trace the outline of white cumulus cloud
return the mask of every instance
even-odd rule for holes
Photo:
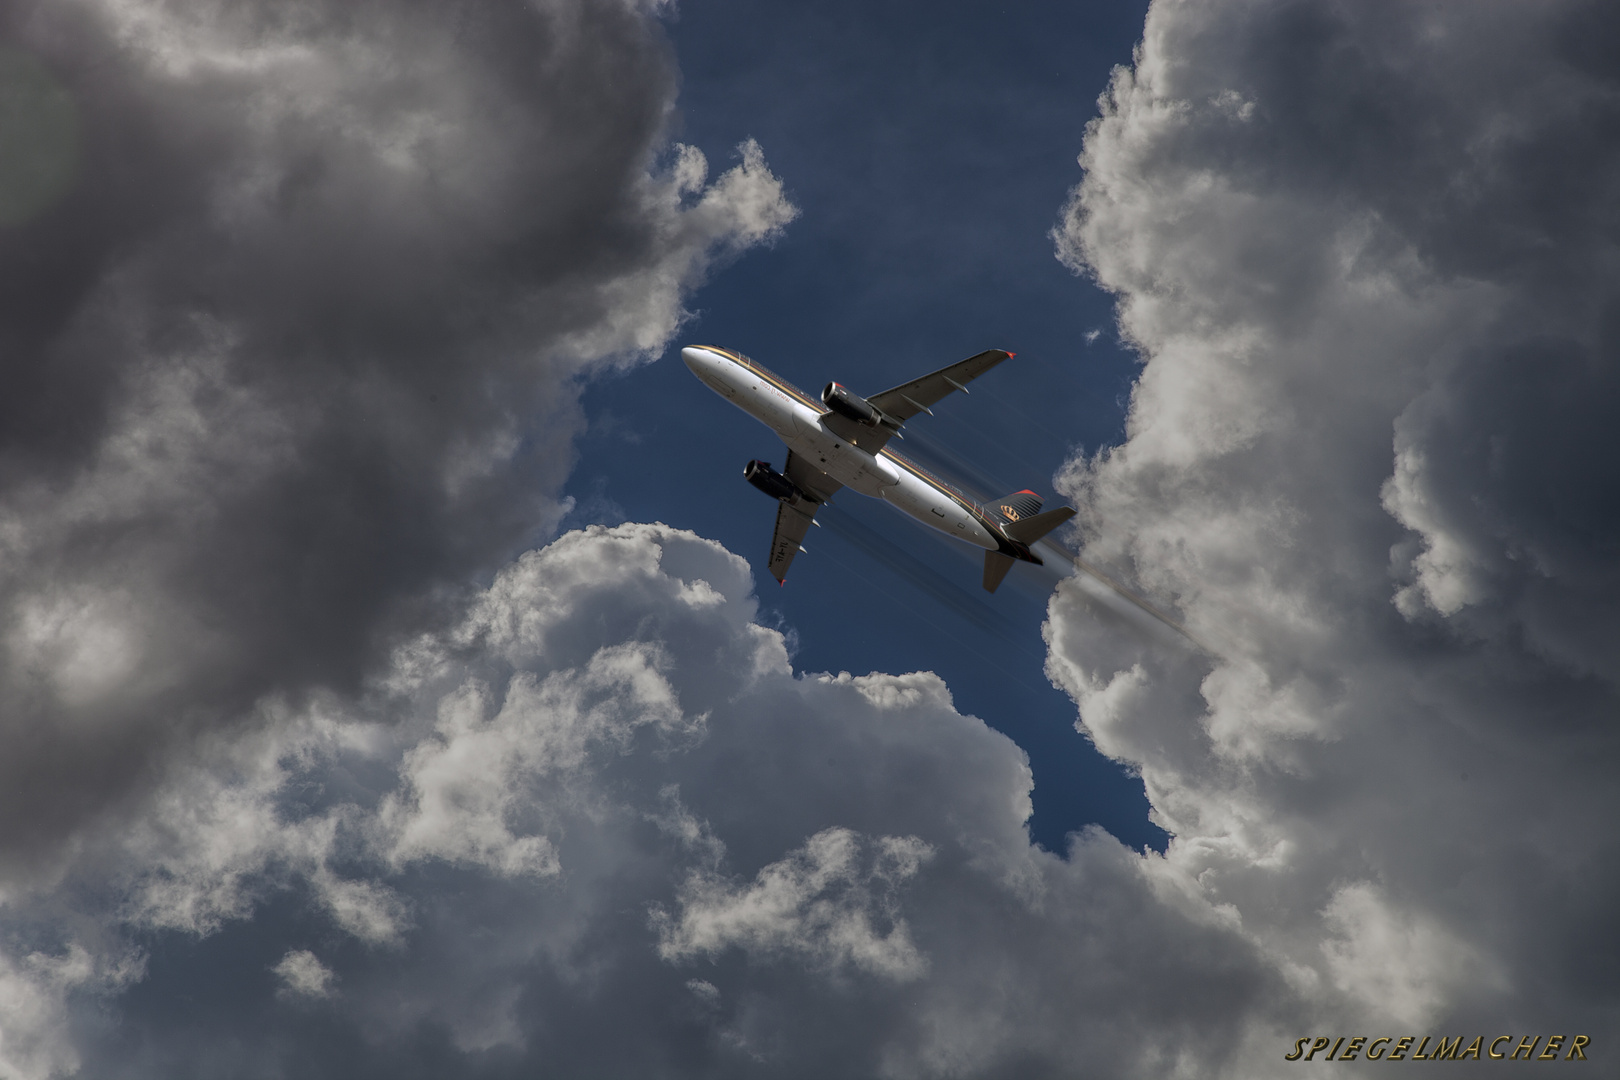
[[[320,1049],[355,1044],[393,1076],[440,1075],[492,1061],[573,1071],[828,1074],[997,1074],[1021,1062],[1058,1075],[1100,1061],[1115,1075],[1154,1075],[1165,1060],[1227,1051],[1233,1018],[1281,987],[1235,924],[1190,902],[1161,858],[1131,853],[1101,832],[1079,838],[1067,862],[1028,842],[1031,771],[1015,744],[957,709],[939,676],[794,672],[781,633],[758,625],[748,564],[713,543],[665,526],[633,524],[571,533],[507,566],[453,627],[406,643],[365,694],[269,711],[255,730],[219,738],[212,756],[170,771],[125,822],[74,853],[55,886],[38,885],[17,914],[86,933],[82,982],[62,992],[47,1030],[93,1074],[158,1075],[188,1061],[252,1061],[281,1072],[337,1076],[345,1058]],[[208,978],[213,952],[263,954],[261,981],[235,975],[230,1001],[199,1034],[177,995]],[[149,1049],[133,1064],[90,1021],[109,994]],[[146,978],[114,980],[112,961],[156,943]],[[320,999],[320,1011],[277,1006]]]
[[[1055,234],[1061,258],[1117,294],[1121,331],[1143,357],[1124,444],[1069,465],[1061,485],[1081,505],[1091,555],[1130,569],[1148,591],[1171,603],[1212,656],[1114,633],[1072,583],[1051,606],[1049,672],[1072,693],[1098,747],[1141,770],[1156,819],[1174,834],[1161,869],[1186,901],[1225,915],[1294,988],[1297,1029],[1615,1030],[1614,977],[1588,955],[1612,956],[1617,939],[1606,915],[1618,903],[1614,717],[1620,714],[1620,582],[1614,561],[1620,482],[1608,435],[1620,413],[1615,327],[1619,152],[1600,132],[1617,116],[1611,12],[1592,4],[1515,5],[1161,2],[1153,5],[1135,65],[1118,70],[1080,158],[1087,172]],[[1262,1076],[1283,1067],[1270,1053],[1207,1072]],[[1249,1032],[1286,1031],[1285,1013],[1252,1012]]]
[[[284,983],[284,992],[293,996],[312,998],[324,998],[331,995],[336,978],[335,973],[325,966],[314,953],[306,949],[289,951],[273,969]]]

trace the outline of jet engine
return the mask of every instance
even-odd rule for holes
[[[793,499],[800,494],[795,485],[784,475],[775,471],[768,462],[752,460],[745,466],[744,473],[745,479],[759,490],[776,499]]]
[[[838,414],[869,427],[877,427],[884,418],[882,412],[865,399],[857,395],[835,382],[830,382],[823,390],[821,398],[825,405]]]

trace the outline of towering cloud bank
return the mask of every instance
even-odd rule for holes
[[[1612,447],[1620,400],[1620,18],[1604,4],[1232,3],[1155,3],[1133,69],[1118,71],[1081,157],[1087,172],[1057,234],[1062,258],[1118,295],[1120,328],[1145,359],[1124,444],[1070,467],[1063,486],[1084,507],[1091,554],[1130,567],[1149,589],[1173,601],[1214,657],[1177,654],[1109,632],[1069,587],[1052,607],[1050,672],[1073,694],[1100,749],[1140,767],[1160,822],[1174,834],[1166,862],[1192,898],[1226,915],[1288,981],[1313,1032],[1616,1029],[1620,822],[1620,458]]]
[[[659,525],[573,532],[505,568],[456,626],[404,643],[358,699],[324,695],[298,710],[267,703],[257,733],[209,740],[118,828],[85,839],[61,882],[10,905],[8,927],[32,926],[35,946],[0,973],[0,987],[31,1010],[0,1017],[6,1068],[28,1078],[77,1063],[88,1076],[162,1077],[197,1069],[308,1077],[581,1074],[636,1076],[1002,1075],[1011,1067],[1056,1076],[1090,1065],[1114,1075],[1153,1074],[1180,1057],[1222,1056],[1235,1037],[1230,1018],[1277,996],[1280,981],[1222,921],[1176,898],[1176,883],[1102,833],[1078,839],[1068,863],[1027,842],[1031,774],[1019,748],[975,718],[959,715],[938,675],[796,675],[779,632],[758,626],[749,565],[712,542]]]
[[[650,13],[629,2],[243,4],[236,2],[10,3],[0,30],[6,121],[0,133],[1,341],[8,383],[0,401],[0,765],[0,882],[42,871],[76,830],[137,789],[175,740],[234,722],[267,694],[298,695],[313,687],[352,688],[398,633],[431,620],[439,599],[554,527],[578,418],[572,380],[591,369],[657,354],[682,317],[682,298],[712,261],[768,238],[794,214],[755,146],[709,187],[701,154],[660,142],[675,87],[670,57]]]
[[[320,867],[337,822],[287,823],[244,853],[228,843],[199,850],[173,821],[208,791],[240,800],[274,791],[275,755],[313,695],[353,693],[402,637],[457,616],[467,584],[554,528],[578,419],[575,382],[588,372],[656,356],[683,317],[683,299],[712,263],[772,237],[795,213],[751,142],[736,166],[709,183],[702,154],[663,141],[676,78],[652,5],[607,0],[453,3],[23,0],[0,11],[0,349],[7,375],[0,410],[0,1074],[32,1077],[70,1068],[78,1056],[64,1020],[68,1000],[138,981],[144,952],[106,926],[169,926],[202,933],[254,910],[244,874],[306,871],[335,921],[368,942],[394,941],[406,911],[392,894],[335,878]],[[291,951],[278,968],[293,999],[343,992],[311,954]],[[65,880],[99,894],[90,923],[66,916]],[[169,870],[156,879],[133,864],[141,852]],[[246,769],[248,790],[210,769]],[[430,840],[403,832],[401,857]]]

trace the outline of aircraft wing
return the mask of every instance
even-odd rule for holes
[[[904,421],[923,411],[955,390],[963,389],[966,383],[1014,355],[1004,350],[988,350],[972,357],[881,393],[869,396],[866,400],[897,420]]]
[[[783,473],[807,498],[792,501],[788,499],[780,499],[768,566],[776,580],[782,582],[794,557],[799,551],[817,508],[843,486],[839,482],[789,451]]]
[[[773,575],[779,583],[784,581],[788,569],[794,557],[801,549],[802,542],[811,524],[816,504],[796,506],[786,499],[780,501],[770,552],[769,567]]]
[[[789,450],[784,468],[784,475],[802,492],[808,495],[818,503],[825,502],[844,485],[823,471],[812,466],[799,456]]]

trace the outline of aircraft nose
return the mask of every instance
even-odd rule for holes
[[[707,351],[694,347],[684,347],[681,352],[683,360],[688,367],[696,374],[700,371],[708,357]]]

